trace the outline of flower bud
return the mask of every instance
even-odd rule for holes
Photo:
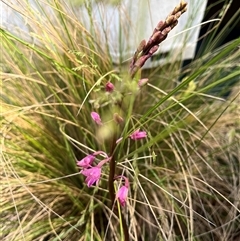
[[[114,113],[113,118],[116,123],[119,124],[123,123],[124,119],[117,113]]]
[[[102,125],[101,119],[98,113],[96,112],[91,112],[91,116],[94,121],[99,125]]]
[[[133,140],[137,140],[142,139],[147,137],[147,133],[144,131],[140,131],[139,129],[137,130],[130,135],[129,137]]]
[[[138,82],[138,85],[140,88],[144,86],[148,83],[149,79],[147,78],[142,78],[144,79],[140,79]]]
[[[114,90],[114,86],[111,82],[107,82],[107,85],[106,83],[105,88],[106,92],[112,92]]]

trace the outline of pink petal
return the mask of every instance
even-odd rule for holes
[[[87,156],[81,160],[77,162],[77,165],[84,168],[88,168],[93,162],[95,158],[95,156],[91,155],[89,155]]]
[[[102,125],[101,119],[98,113],[96,112],[91,112],[91,116],[94,121],[99,125]]]
[[[98,183],[99,179],[100,181],[101,173],[101,168],[97,167],[93,167],[88,169],[83,169],[80,173],[84,175],[85,177],[86,175],[86,179],[85,181],[88,187],[92,186],[94,183]]]
[[[125,206],[128,194],[128,188],[126,186],[122,186],[121,189],[120,187],[116,195],[116,199],[117,197],[119,201],[121,206]]]
[[[147,137],[147,133],[145,131],[141,131],[137,130],[131,134],[130,137],[132,140],[136,140],[146,138]]]

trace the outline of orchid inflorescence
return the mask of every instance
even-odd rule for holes
[[[177,25],[179,17],[186,11],[187,3],[183,0],[178,4],[165,20],[158,23],[148,41],[142,40],[132,58],[129,68],[129,77],[122,81],[121,77],[117,77],[113,74],[110,78],[119,80],[119,88],[115,88],[114,84],[108,80],[104,87],[105,91],[102,95],[98,93],[98,98],[91,101],[95,108],[103,107],[109,104],[112,104],[111,114],[113,113],[113,119],[116,125],[110,125],[113,123],[103,121],[98,113],[94,111],[91,112],[91,118],[97,125],[98,136],[103,140],[109,140],[110,136],[112,140],[111,149],[111,153],[109,157],[104,151],[98,151],[88,155],[76,163],[83,169],[79,172],[86,177],[85,181],[88,187],[90,187],[99,183],[103,166],[109,162],[109,174],[108,176],[109,192],[113,207],[116,198],[123,208],[127,203],[127,198],[129,190],[129,182],[128,178],[122,175],[118,176],[115,175],[116,159],[115,151],[119,143],[124,144],[122,142],[125,136],[120,136],[118,135],[121,126],[122,128],[125,121],[121,114],[127,114],[128,118],[134,103],[136,94],[146,85],[148,85],[148,78],[139,79],[137,74],[138,72],[149,58],[158,50],[159,44],[167,38],[169,32]],[[127,136],[129,138],[134,141],[140,140],[147,137],[147,132],[136,128],[132,133]],[[126,221],[120,211],[121,219],[123,224],[125,240],[130,240]],[[113,182],[117,179],[124,181],[124,185],[121,184],[115,195]],[[94,166],[94,161],[98,155],[104,156],[104,159]],[[129,118],[126,122],[128,128],[129,122]],[[104,115],[105,118],[108,115]]]
[[[97,151],[93,153],[86,156],[82,159],[79,161],[77,161],[77,165],[83,169],[79,172],[86,177],[85,181],[88,187],[90,187],[94,185],[99,183],[101,176],[102,168],[105,164],[111,160],[111,156],[110,158],[105,152],[101,151]],[[114,178],[115,180],[119,178],[120,178],[125,181],[125,185],[122,185],[119,189],[116,194],[116,197],[119,201],[120,205],[124,207],[126,204],[129,186],[129,181],[127,177],[123,176],[118,176]],[[147,137],[147,133],[145,131],[141,131],[138,129],[128,136],[128,137],[133,140],[137,140],[142,139]],[[97,112],[91,112],[91,116],[94,122],[98,125],[102,125],[102,122],[100,116]],[[104,157],[104,159],[94,166],[93,164],[95,160],[97,155],[100,155]],[[119,138],[117,143],[121,141],[123,137]]]
[[[159,44],[167,38],[169,32],[177,25],[179,17],[186,11],[187,2],[181,0],[180,4],[169,14],[165,20],[158,23],[148,41],[142,40],[134,54],[129,67],[129,78],[124,81],[120,80],[121,84],[120,91],[114,85],[111,81],[107,81],[104,87],[105,91],[105,95],[100,96],[95,102],[93,99],[92,103],[95,103],[95,107],[98,108],[112,102],[115,110],[119,110],[119,112],[113,114],[113,119],[118,126],[122,126],[125,119],[118,113],[128,113],[129,105],[129,101],[132,99],[128,99],[129,96],[133,96],[132,100],[134,100],[134,94],[139,92],[138,91],[143,87],[148,84],[148,78],[137,79],[137,73],[145,63],[159,48]],[[98,183],[101,177],[101,173],[103,165],[110,161],[109,184],[109,191],[112,201],[114,200],[113,182],[118,178],[125,180],[125,185],[121,186],[117,192],[116,196],[122,206],[125,206],[129,187],[129,182],[127,178],[123,176],[119,176],[115,177],[115,162],[114,151],[117,146],[125,137],[117,137],[118,134],[112,126],[108,126],[101,132],[101,138],[106,129],[112,138],[112,143],[111,158],[105,153],[101,151],[95,152],[85,157],[76,164],[83,169],[79,172],[86,177],[85,181],[88,187]],[[147,132],[137,129],[127,137],[134,141],[143,139],[147,137]],[[92,111],[91,116],[92,120],[97,124],[98,128],[105,127],[98,112]],[[104,160],[100,161],[97,165],[93,166],[95,159],[95,157],[101,153],[105,158]],[[106,138],[110,137],[106,134]],[[116,79],[121,79],[120,77]]]

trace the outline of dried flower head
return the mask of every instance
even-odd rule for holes
[[[141,42],[133,56],[130,66],[129,72],[132,79],[133,79],[137,72],[154,53],[158,50],[159,44],[167,38],[169,32],[177,25],[179,17],[185,12],[187,8],[187,4],[186,2],[182,0],[179,5],[175,7],[173,11],[169,14],[165,20],[166,21],[160,21],[157,25],[148,41],[147,42],[144,40]]]

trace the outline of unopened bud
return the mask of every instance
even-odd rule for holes
[[[105,86],[105,90],[108,92],[112,92],[114,90],[114,86],[111,82],[107,82],[107,84]]]
[[[174,15],[170,15],[166,18],[165,22],[166,20],[167,25],[169,25],[173,23],[175,20],[176,22],[176,17]]]
[[[143,55],[145,56],[141,56],[136,62],[134,66],[141,68],[145,63],[147,60],[151,55]]]
[[[124,119],[117,113],[114,113],[113,118],[115,122],[119,124],[123,123]]]
[[[148,83],[149,79],[147,78],[142,78],[144,79],[140,79],[138,83],[138,85],[140,88],[144,86]]]
[[[158,45],[154,45],[149,51],[149,54],[152,55],[153,54],[158,50],[159,46]]]
[[[165,28],[162,32],[162,33],[165,37],[166,38],[168,33],[170,32],[172,28],[170,27]]]
[[[164,26],[164,22],[162,21],[161,21],[157,24],[156,29],[157,31],[161,31],[163,26]]]
[[[137,49],[138,54],[139,53],[143,50],[146,45],[146,40],[142,40],[139,45]]]

